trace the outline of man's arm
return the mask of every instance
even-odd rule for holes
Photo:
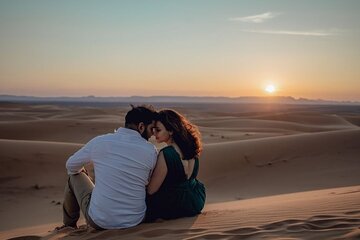
[[[66,165],[67,173],[70,175],[76,174],[82,171],[84,166],[89,163],[91,162],[91,153],[94,140],[95,139],[93,139],[76,152],[67,160]]]

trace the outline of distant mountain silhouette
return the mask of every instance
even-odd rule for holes
[[[280,96],[264,97],[248,96],[231,98],[229,97],[204,97],[182,96],[151,96],[147,97],[143,96],[119,97],[98,97],[94,96],[74,97],[46,97],[26,96],[4,95],[0,95],[0,101],[13,102],[86,102],[97,102],[101,103],[112,102],[137,103],[171,103],[175,102],[184,103],[271,103],[294,104],[343,104],[360,105],[360,101],[336,101],[317,99],[316,100],[303,98],[296,99],[290,96]]]

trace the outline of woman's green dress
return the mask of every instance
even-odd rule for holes
[[[187,217],[194,216],[200,213],[204,206],[206,197],[204,185],[196,179],[199,168],[199,162],[198,158],[195,158],[195,163],[192,175],[189,179],[187,179],[180,156],[173,146],[168,146],[160,150],[163,152],[167,167],[168,172],[159,190],[154,195],[148,195],[146,201],[147,205],[146,220],[147,222],[156,220],[157,218],[168,219],[172,219],[182,217]]]

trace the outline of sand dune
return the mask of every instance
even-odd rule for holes
[[[245,128],[258,128],[263,129],[290,130],[302,132],[310,132],[325,131],[342,129],[347,128],[352,128],[355,126],[341,119],[331,124],[321,123],[316,124],[316,123],[309,124],[288,122],[284,121],[272,120],[265,120],[249,119],[235,118],[229,119],[230,118],[221,120],[217,119],[213,119],[200,121],[199,120],[195,122],[200,126],[211,127],[224,127],[228,128],[229,127],[234,128],[232,127]]]
[[[66,239],[147,239],[151,238],[164,239],[282,239],[359,239],[360,233],[358,227],[360,223],[360,186],[339,188],[298,193],[223,203],[207,205],[203,213],[197,217],[180,219],[149,224],[144,224],[125,230],[117,230],[97,231],[83,227],[75,231],[52,232],[47,231],[52,228],[53,224],[39,226],[35,228],[16,229],[11,231],[0,233],[0,237],[5,238],[20,236],[27,236],[31,239],[58,239],[66,236]]]
[[[10,140],[0,140],[0,196],[1,214],[0,231],[13,228],[19,226],[27,226],[43,224],[49,222],[61,221],[61,215],[58,214],[61,209],[60,201],[62,201],[64,185],[67,176],[64,170],[64,165],[67,158],[78,149],[82,145],[56,142],[32,141]]]
[[[0,122],[0,138],[3,139],[35,140],[59,142],[85,143],[94,137],[101,134],[112,132],[120,126],[120,123],[114,123],[73,119],[67,119],[63,120],[40,120],[9,122]]]
[[[292,112],[294,113],[289,112],[266,114],[251,116],[252,119],[273,120],[278,121],[282,121],[306,124],[315,125],[349,125],[349,122],[347,121],[343,118],[335,114],[325,114],[327,113],[322,114],[316,113],[309,111],[303,111],[299,112]]]
[[[38,184],[43,185],[41,186],[50,185],[63,186],[63,183],[59,184],[59,180],[64,180],[66,176],[66,172],[63,171],[66,159],[82,146],[81,144],[76,144],[56,142],[33,141],[17,140],[0,140],[0,163],[2,167],[0,171],[1,176],[0,183],[6,183],[6,187],[21,186],[25,188]]]
[[[354,185],[360,183],[360,175],[356,173],[360,168],[360,162],[358,158],[360,154],[360,129],[296,135],[224,143],[210,144],[205,147],[202,159],[202,170],[200,175],[208,187],[208,191],[211,196],[218,196],[208,201],[221,201],[247,198],[267,195],[334,187]]]
[[[358,126],[360,126],[360,116],[356,115],[348,115],[344,116],[345,119],[352,124]]]
[[[246,106],[244,112],[235,112],[224,109],[206,111],[195,108],[179,109],[188,115],[199,127],[203,136],[204,146],[199,177],[207,186],[207,204],[202,214],[194,218],[188,218],[141,225],[130,229],[98,232],[84,228],[71,232],[47,232],[61,223],[61,205],[64,184],[67,178],[64,166],[68,157],[94,136],[112,131],[123,124],[122,118],[127,109],[41,105],[0,104],[1,115],[0,120],[0,215],[0,239],[26,235],[30,239],[59,239],[64,237],[71,239],[144,239],[152,238],[163,239],[321,239],[360,239],[360,211],[360,129],[356,124],[359,115],[339,108],[316,108],[311,106],[291,107]]]
[[[32,106],[13,104],[15,105],[0,104],[0,110],[2,110],[2,114],[0,118],[0,139],[38,140],[81,143],[85,143],[95,136],[110,132],[124,124],[123,119],[126,109],[120,109],[108,108],[102,109],[91,107],[86,108],[57,106],[39,105]],[[288,113],[255,113],[234,117],[232,113],[224,113],[220,116],[210,112],[202,112],[200,113],[190,109],[187,113],[191,120],[198,125],[203,135],[203,139],[205,143],[209,143],[260,138],[294,134],[306,132],[315,132],[336,130],[353,128],[357,126],[354,125],[342,117],[335,114],[322,114],[310,112]]]

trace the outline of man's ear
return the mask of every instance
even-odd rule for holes
[[[137,127],[138,130],[141,135],[146,129],[145,124],[142,122],[140,122]]]

